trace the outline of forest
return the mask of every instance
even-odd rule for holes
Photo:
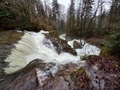
[[[0,0],[0,69],[0,90],[61,90],[119,90],[120,86],[120,0],[71,0],[67,8],[62,4],[59,3],[58,0]],[[80,65],[76,66],[76,63],[73,62],[78,60],[82,62],[80,62],[83,66]],[[26,62],[22,61],[22,59],[27,59],[27,64],[22,64]],[[57,74],[53,74],[54,69],[56,70]],[[9,74],[6,74],[7,70],[8,72],[13,71]],[[47,59],[55,60],[53,61],[47,61]],[[69,60],[63,63],[62,60]],[[12,66],[12,62],[17,64]],[[87,53],[81,50],[88,51]],[[11,69],[6,69],[10,67],[11,65]],[[60,34],[61,36],[63,39],[60,38]],[[65,53],[71,54],[69,55]]]
[[[96,3],[95,0],[77,0],[77,4],[75,0],[71,0],[69,7],[68,7],[66,13],[65,10],[65,6],[61,4],[59,4],[57,0],[53,0],[51,3],[49,0],[40,1],[42,0],[16,0],[18,1],[12,0],[1,0],[0,3],[0,25],[0,30],[12,30],[16,29],[25,30],[36,30],[45,29],[43,28],[47,27],[47,29],[53,29],[58,31],[67,33],[68,36],[73,37],[90,37],[92,36],[97,37],[101,37],[110,33],[113,31],[117,32],[118,30],[119,32],[120,26],[119,28],[120,20],[119,16],[120,14],[120,1],[118,0],[111,0],[111,2],[106,2],[103,0],[98,0]],[[110,8],[106,10],[105,5],[108,4],[109,4]]]

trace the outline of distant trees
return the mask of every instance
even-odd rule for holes
[[[110,8],[109,17],[109,28],[112,29],[120,28],[120,0],[112,0],[112,3]],[[118,26],[118,24],[119,24],[119,25]]]
[[[60,32],[66,31],[65,30],[65,26],[66,28],[65,21],[64,10],[64,6],[60,4],[59,4],[57,0],[53,0],[52,3],[52,16],[51,21],[53,22],[51,22],[54,29]]]
[[[92,21],[91,23],[93,13],[92,15],[92,6],[94,2],[94,0],[79,0],[78,3],[77,11],[75,8],[75,0],[71,0],[71,3],[68,10],[68,13],[67,18],[68,16],[67,21],[67,26],[68,32],[69,32],[71,33],[67,33],[71,36],[71,35],[75,37],[77,36],[82,37],[83,32],[88,32],[88,27],[90,30],[90,27],[92,24],[91,25]]]
[[[69,8],[68,8],[68,14],[67,14],[67,32],[68,34],[72,34],[74,37],[75,33],[72,33],[75,32],[75,29],[74,29],[75,28],[75,0],[71,0],[71,2]],[[74,35],[73,34],[74,34]]]
[[[8,29],[12,28],[27,29],[25,30],[45,29],[45,24],[52,26],[54,30],[56,30],[60,32],[62,32],[66,30],[67,35],[71,37],[76,37],[81,38],[86,37],[90,37],[92,36],[97,37],[107,33],[112,30],[119,30],[120,28],[120,0],[111,0],[111,3],[109,3],[110,7],[109,10],[106,10],[105,7],[106,1],[104,0],[97,0],[97,3],[95,0],[71,0],[70,4],[67,10],[67,14],[66,15],[64,9],[65,7],[57,2],[59,1],[57,0],[52,0],[52,3],[47,0],[3,0],[1,1],[0,2],[0,28],[4,28],[8,27]],[[52,6],[50,5],[51,3],[52,5]]]
[[[56,1],[58,0],[53,0],[52,5],[52,15],[53,19],[57,20],[56,19],[60,16],[60,6],[58,2]]]
[[[72,37],[79,37],[77,38],[84,37],[88,37],[93,36],[97,37],[102,35],[110,29],[120,29],[120,0],[111,0],[112,2],[108,4],[112,4],[111,5],[110,9],[106,11],[105,8],[105,4],[106,4],[105,0],[98,0],[96,3],[95,0],[77,0],[77,5],[74,0],[71,0],[70,6],[69,6],[67,14],[67,31],[66,29],[67,35],[68,35]]]

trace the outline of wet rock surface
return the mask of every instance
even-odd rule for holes
[[[59,55],[61,52],[67,52],[71,54],[76,56],[77,54],[77,52],[73,49],[72,49],[70,45],[67,44],[67,41],[64,40],[59,38],[56,34],[55,34],[49,33],[51,34],[45,34],[46,38],[46,39],[51,40],[52,43],[55,47],[55,49]]]
[[[6,76],[0,83],[0,90],[119,90],[120,86],[120,66],[119,68],[120,63],[119,63],[118,59],[114,58],[105,58],[97,56],[93,56],[89,58],[89,59],[86,63],[85,67],[83,67],[77,68],[77,65],[72,63],[69,63],[61,67],[55,63],[52,62],[46,63],[39,59],[34,60],[31,62],[24,68],[12,74]],[[57,70],[56,69],[56,67],[58,67]],[[55,70],[56,72],[54,72],[54,68]],[[108,62],[112,61],[111,62],[111,63]]]
[[[52,69],[54,69],[55,65],[56,67],[55,63],[49,62],[50,63],[45,63],[41,60],[37,59],[31,62],[24,68],[12,74],[5,77],[5,79],[0,82],[0,90],[72,90],[73,84],[73,83],[66,74],[62,75],[63,76],[54,73],[54,75],[51,70]],[[66,75],[66,79],[65,77]]]
[[[86,64],[87,64],[86,67],[86,69],[89,73],[91,84],[94,88],[96,90],[119,90],[120,88],[120,60],[118,58],[112,57],[108,57],[110,58],[106,57],[94,56],[95,57],[90,57]]]
[[[79,45],[81,44],[76,41],[74,41],[73,44],[73,48],[75,49],[82,48],[82,45]]]

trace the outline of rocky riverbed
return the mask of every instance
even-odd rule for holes
[[[37,58],[30,57],[28,59],[33,59],[24,65],[26,66],[19,69],[19,70],[15,71],[10,74],[5,74],[3,69],[9,66],[10,66],[11,61],[7,63],[5,61],[7,57],[13,54],[10,50],[15,51],[17,46],[13,44],[16,44],[22,38],[23,42],[26,37],[23,37],[24,33],[23,32],[11,31],[4,32],[6,31],[0,33],[0,90],[119,90],[120,86],[120,60],[116,58],[112,57],[108,57],[92,55],[88,56],[86,61],[81,61],[78,63],[73,63],[74,59],[78,59],[77,54],[82,54],[84,53],[77,50],[76,51],[67,44],[67,43],[68,42],[61,39],[57,37],[59,36],[49,34],[47,33],[45,34],[46,38],[47,39],[40,38],[39,39],[39,35],[44,36],[41,34],[33,34],[33,36],[34,36],[38,35],[36,39],[34,40],[38,40],[38,41],[42,40],[43,39],[43,43],[45,47],[42,46],[44,49],[49,51],[48,49],[55,51],[52,53],[53,57],[39,59],[45,54],[47,55],[44,56],[49,56],[52,54],[50,53],[41,52],[44,53],[44,54]],[[61,53],[65,53],[66,52],[72,54],[73,54],[72,58],[71,62],[66,63],[63,63],[62,59],[64,60],[68,59],[68,62],[71,58],[71,55],[66,54],[64,54],[69,56],[63,58],[59,56]],[[89,45],[90,44],[86,44],[83,48],[83,50],[86,50],[86,53],[89,54],[91,53],[88,47]],[[43,51],[45,50],[40,49],[39,46],[41,44],[39,41],[39,43],[38,47],[37,44],[30,49],[39,49]],[[24,43],[24,45],[22,41],[21,41],[24,46],[25,50],[30,46],[25,43]],[[58,57],[58,56],[60,57],[55,60],[57,60],[60,62],[58,63],[53,59],[51,59],[55,56]],[[8,58],[8,61],[13,59],[18,59],[19,63],[18,64],[21,62],[19,58]],[[23,50],[22,48],[18,48],[19,44],[17,47],[17,51]],[[32,33],[27,33],[28,36],[32,35]],[[45,63],[43,59],[48,59]],[[33,40],[33,38],[29,38],[28,40]],[[73,41],[68,43],[70,44],[74,42]],[[31,46],[32,45],[34,43],[30,42]],[[30,53],[28,51],[28,56],[31,52],[31,50]],[[40,54],[39,51],[37,55]],[[86,49],[88,49],[88,53]],[[35,54],[32,56],[36,56]],[[58,64],[60,63],[62,63],[63,64]],[[94,53],[94,51],[91,52]],[[93,51],[93,46],[92,49]],[[35,52],[34,50],[32,51]],[[23,57],[22,60],[24,59]]]

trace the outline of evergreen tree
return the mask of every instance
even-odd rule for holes
[[[45,12],[43,6],[43,4],[41,0],[37,0],[36,3],[36,7],[39,17],[43,18],[44,16],[45,18]]]
[[[120,26],[116,24],[120,24],[120,17],[119,19],[120,13],[120,0],[112,0],[111,9],[110,7],[110,11],[109,14],[110,12],[109,17],[109,28],[112,29],[116,29],[118,27],[116,26]]]
[[[52,5],[52,16],[54,20],[55,18],[55,20],[59,17],[60,13],[60,6],[57,0],[53,0]]]
[[[75,0],[71,0],[71,2],[68,10],[67,17],[67,34],[70,36],[75,36]]]

